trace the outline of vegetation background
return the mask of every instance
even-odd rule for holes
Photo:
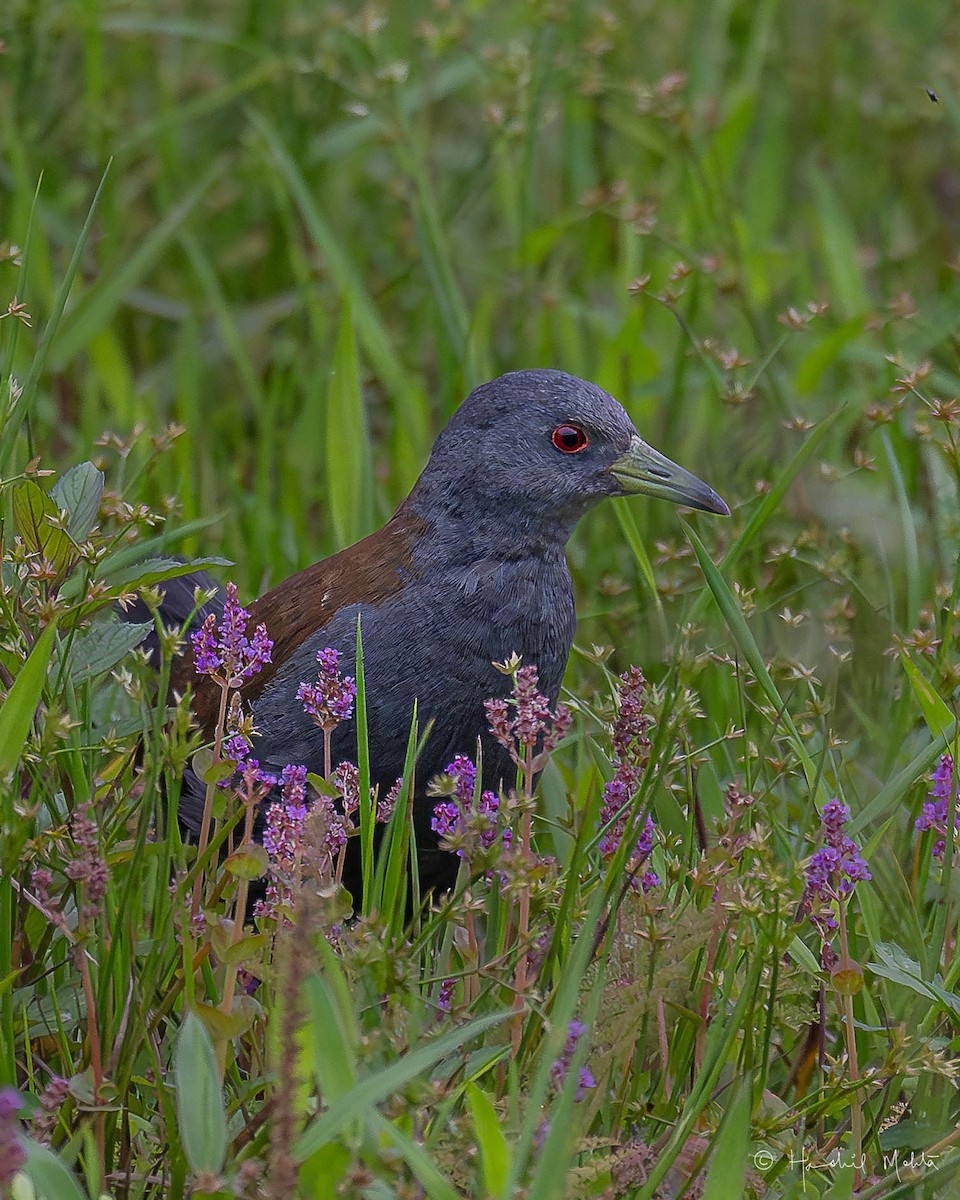
[[[634,917],[657,945],[679,939],[647,993],[667,1000],[669,1036],[608,1072],[587,1103],[556,1098],[565,1151],[545,1167],[525,1112],[535,1065],[556,1060],[557,1044],[531,1025],[522,1067],[475,1062],[445,1094],[441,1120],[418,1093],[378,1118],[410,1138],[402,1147],[351,1108],[345,1158],[323,1162],[331,1195],[602,1195],[708,1195],[775,1194],[951,1195],[957,1037],[955,886],[913,829],[937,755],[951,743],[957,689],[960,251],[960,24],[953,6],[933,0],[586,2],[408,2],[7,0],[0,15],[0,373],[4,400],[4,545],[16,562],[10,486],[34,456],[55,473],[95,457],[107,476],[104,530],[137,526],[118,498],[152,512],[152,551],[224,556],[245,598],[379,526],[415,479],[437,431],[471,386],[514,367],[555,366],[595,381],[620,398],[650,442],[713,484],[733,508],[732,520],[690,519],[721,571],[713,576],[669,505],[608,504],[581,523],[570,549],[581,623],[567,683],[579,723],[543,779],[543,803],[559,829],[574,829],[608,773],[611,676],[636,663],[659,688],[650,700],[663,736],[643,801],[663,829],[661,911]],[[203,1177],[159,1078],[179,1021],[117,1054],[124,1086],[99,1106],[78,1085],[46,1137],[92,1188],[136,1196],[257,1186],[214,1163]],[[6,870],[0,969],[6,1079],[40,1095],[51,1073],[71,1078],[89,1068],[89,1046],[23,945],[51,950],[11,889],[18,870],[46,861],[42,810],[64,814],[57,757],[27,771],[36,804]],[[857,1002],[868,1152],[862,1172],[829,1156],[847,1135],[853,1091],[837,1009],[817,972],[817,933],[793,920],[824,799],[847,802],[874,879],[859,886],[855,957],[875,965]],[[694,881],[718,843],[731,783],[752,794],[757,859],[741,858],[722,925],[683,923],[709,907]],[[69,769],[102,778],[104,675],[59,698],[85,748]],[[264,1137],[232,1141],[266,1094],[232,1074],[225,1095],[235,1162],[266,1154]],[[18,592],[0,652],[7,680],[17,675],[44,615]],[[110,867],[122,873],[131,808],[118,802],[101,824]],[[648,1142],[676,1174],[625,1176],[624,1153]],[[130,1013],[98,992],[106,1040],[132,1041]],[[606,992],[580,961],[601,1060]],[[809,1022],[831,1032],[811,1074],[797,1076]],[[699,1171],[719,1137],[739,1184]],[[890,1156],[933,1148],[932,1159],[897,1178]],[[354,987],[357,1055],[371,1017],[355,975]],[[715,1005],[721,1018],[714,1062],[698,1043]],[[6,798],[5,819],[25,821],[21,776]],[[139,975],[132,934],[112,980]],[[67,953],[56,959],[64,997],[80,987]],[[458,1147],[472,1146],[484,1168],[458,1173]],[[802,1180],[787,1151],[805,1145],[813,1163]],[[563,830],[543,834],[563,863],[571,840]],[[738,1108],[734,1078],[752,1079],[751,1106]],[[758,1171],[748,1152],[771,1146],[776,1166]],[[469,1016],[504,1008],[494,988]],[[405,1060],[401,1036],[376,1065]],[[155,1075],[138,1058],[150,1041]]]

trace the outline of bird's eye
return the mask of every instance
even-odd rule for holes
[[[554,429],[551,439],[554,447],[559,451],[566,454],[573,454],[582,450],[588,445],[588,437],[581,427],[571,424],[561,424]]]

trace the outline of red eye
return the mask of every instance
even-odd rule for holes
[[[584,449],[588,443],[588,438],[583,429],[578,426],[570,424],[562,424],[555,428],[551,437],[553,446],[559,451],[566,454],[576,453]]]

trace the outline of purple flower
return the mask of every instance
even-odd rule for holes
[[[214,613],[209,614],[200,629],[191,636],[196,670],[200,674],[210,675],[231,688],[238,688],[270,662],[273,645],[263,624],[257,626],[251,638],[245,636],[251,614],[239,605],[236,584],[228,583],[223,611],[219,621]]]
[[[845,827],[850,817],[850,808],[834,799],[827,802],[821,811],[822,832],[825,845],[812,856],[806,868],[806,883],[801,904],[825,939],[838,924],[833,907],[852,893],[856,882],[870,880],[872,876],[855,843],[845,834]]]
[[[431,828],[441,836],[445,837],[459,829],[461,818],[461,813],[457,804],[452,801],[444,801],[436,804],[434,808],[434,815],[431,821]]]
[[[238,766],[249,756],[251,749],[250,743],[242,734],[235,732],[228,735],[224,740],[221,747],[221,753],[223,761],[232,761]]]
[[[568,709],[560,704],[551,712],[549,698],[539,691],[538,670],[533,664],[519,667],[515,672],[511,701],[500,698],[487,699],[484,703],[490,732],[518,764],[522,762],[526,751],[530,751],[539,745],[541,754],[549,753],[568,732],[572,719]]]
[[[389,822],[403,787],[403,778],[401,775],[395,782],[384,797],[377,801],[376,822],[383,824]]]
[[[458,754],[446,768],[445,775],[450,789],[448,798],[438,802],[434,807],[431,828],[443,838],[460,843],[471,835],[477,839],[481,848],[488,849],[496,840],[498,831],[499,797],[491,790],[482,791],[474,807],[476,780],[476,766],[468,757]],[[450,846],[462,858],[465,850],[462,843]],[[504,844],[510,844],[511,831],[507,828],[503,833]]]
[[[612,738],[615,755],[621,764],[633,766],[639,773],[645,767],[649,757],[650,740],[647,734],[654,720],[645,713],[647,684],[641,669],[633,665],[620,676],[619,707]]]
[[[359,771],[357,765],[345,760],[336,767],[333,774],[333,783],[343,802],[342,806],[344,814],[348,816],[359,807],[360,792],[359,785]]]
[[[615,855],[623,840],[631,814],[631,796],[622,778],[616,776],[604,787],[604,802],[600,817],[601,824],[606,827],[599,843],[600,853],[606,861]],[[648,859],[652,850],[656,829],[653,818],[648,814],[628,864],[629,868],[634,871]],[[653,871],[647,870],[640,879],[640,886],[644,893],[659,885],[660,881]]]
[[[928,794],[930,798],[923,804],[921,814],[914,823],[918,831],[933,830],[939,834],[932,848],[932,855],[936,858],[942,856],[946,847],[948,815],[954,803],[954,779],[953,760],[951,754],[943,754],[940,759],[938,765],[931,778],[932,786]],[[956,827],[960,832],[960,811],[955,818]]]
[[[612,735],[615,771],[614,776],[604,787],[600,821],[604,831],[599,842],[599,850],[605,860],[612,858],[620,847],[629,825],[633,825],[631,809],[634,795],[638,791],[649,755],[650,743],[647,732],[653,721],[645,714],[646,682],[640,668],[632,667],[620,676],[619,708]],[[639,886],[644,893],[659,885],[659,879],[653,871],[646,870],[636,883],[636,873],[651,855],[656,829],[652,817],[648,815],[628,862],[629,869],[634,872],[634,887]]]
[[[304,821],[307,811],[305,796],[306,790],[307,767],[300,765],[289,764],[283,768],[280,778],[282,801],[291,820]]]
[[[329,871],[348,836],[344,818],[327,795],[320,794],[307,806],[307,770],[306,766],[290,764],[282,770],[280,778],[280,797],[268,806],[262,842],[271,859],[270,876],[264,899],[254,905],[254,916],[275,917],[296,893],[302,871],[315,869],[321,875]]]
[[[476,767],[471,759],[463,755],[457,755],[446,768],[446,774],[452,778],[455,784],[454,796],[456,802],[462,811],[466,811],[472,805],[476,778]]]
[[[351,717],[356,696],[356,687],[353,677],[341,677],[338,666],[341,652],[329,647],[317,652],[318,671],[316,683],[301,682],[297,691],[297,697],[302,703],[305,711],[321,729],[330,732],[340,723]]]
[[[578,1083],[575,1095],[575,1102],[580,1102],[585,1098],[587,1091],[596,1088],[596,1082],[588,1066],[585,1065],[580,1067],[578,1077]]]
[[[452,998],[456,983],[456,979],[448,978],[441,982],[438,994],[437,1003],[437,1007],[444,1012],[450,1012],[452,1004]]]
[[[260,768],[259,761],[254,758],[248,758],[238,765],[239,781],[234,788],[234,793],[241,802],[248,805],[258,805],[277,784],[276,777]]]
[[[267,810],[263,839],[263,846],[279,866],[288,867],[294,863],[307,811],[305,798],[307,770],[305,766],[291,764],[283,768],[280,781],[281,789],[281,798],[270,805]]]
[[[17,1117],[23,1106],[23,1102],[18,1092],[11,1087],[2,1087],[0,1091],[0,1194],[6,1195],[10,1184],[26,1160],[26,1152],[20,1134],[20,1125]]]
[[[564,1048],[559,1058],[552,1064],[550,1073],[552,1083],[557,1091],[561,1090],[568,1075],[574,1054],[581,1037],[587,1032],[587,1026],[576,1020],[569,1023]],[[587,1091],[596,1087],[596,1082],[588,1066],[582,1066],[579,1070],[575,1101],[580,1102],[586,1095]]]

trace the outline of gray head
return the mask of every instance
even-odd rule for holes
[[[427,465],[409,500],[416,510],[480,523],[495,520],[503,531],[523,528],[550,539],[565,541],[579,517],[596,502],[612,495],[645,494],[724,516],[730,510],[712,488],[644,443],[623,407],[598,386],[554,369],[511,372],[473,390],[438,437]]]

